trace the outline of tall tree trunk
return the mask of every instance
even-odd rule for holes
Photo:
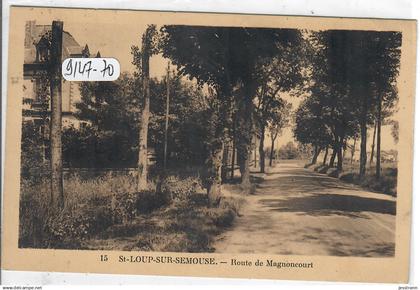
[[[319,149],[318,145],[315,145],[313,159],[312,157],[311,164],[316,164],[318,156],[320,152],[320,147]]]
[[[254,168],[257,168],[257,139],[258,139],[256,135],[254,138],[254,144],[253,142],[254,150],[254,160],[253,165],[254,163]]]
[[[209,147],[209,154],[206,161],[206,173],[203,180],[207,191],[208,205],[210,207],[218,206],[220,202],[222,194],[221,190],[223,158],[224,147],[227,139],[227,125],[226,127],[227,113],[226,107],[220,102],[213,108],[210,123],[212,125],[211,129],[212,135],[212,141]],[[226,92],[225,97],[230,92]]]
[[[235,157],[236,150],[235,137],[233,137],[232,144],[232,153],[231,158],[232,156],[231,163],[231,178],[233,181],[234,177],[235,165],[235,161],[236,155]]]
[[[263,173],[265,172],[265,153],[264,149],[265,131],[265,126],[263,125],[261,125],[260,132],[261,135],[259,145],[259,154],[260,168],[260,172]]]
[[[342,139],[338,141],[337,148],[337,169],[340,171],[342,171],[343,167],[343,155],[342,150],[343,144]]]
[[[379,179],[381,174],[381,137],[382,109],[382,99],[380,95],[378,96],[377,121],[377,150],[376,155],[377,153],[376,160],[376,178]]]
[[[270,155],[270,159],[269,166],[271,167],[273,166],[274,152],[275,138],[271,138],[271,144]]]
[[[373,137],[372,141],[371,150],[370,160],[369,164],[372,165],[375,152],[375,144],[376,134],[377,124],[378,126],[377,120],[375,120],[374,129]]]
[[[62,78],[61,73],[62,51],[63,22],[59,21],[53,21],[52,26],[51,57],[50,85],[51,97],[51,113],[50,144],[51,156],[50,160],[51,164],[51,192],[50,201],[54,208],[58,208],[62,209],[64,206],[63,181],[62,162],[62,84],[61,86]]]
[[[225,183],[227,179],[228,167],[228,160],[229,148],[225,142],[223,146],[222,162],[221,175],[221,179],[222,183]]]
[[[325,154],[323,159],[323,163],[321,163],[325,166],[327,160],[329,148],[328,144],[325,149]]]
[[[343,162],[345,161],[347,149],[347,141],[343,141],[342,144],[343,144],[342,147],[342,156]]]
[[[167,74],[166,93],[166,102],[165,121],[165,125],[164,144],[164,162],[163,166],[165,171],[166,171],[167,165],[167,154],[168,136],[169,116],[170,93],[170,64],[168,61]]]
[[[359,162],[360,160],[359,173],[359,178],[363,178],[365,176],[366,172],[366,167],[367,155],[366,151],[367,139],[367,97],[368,96],[364,95],[363,100],[361,114],[360,122],[361,132],[360,153],[360,157]]]
[[[333,167],[334,166],[335,158],[336,160],[337,150],[335,145],[333,148],[333,152],[330,159],[329,163],[329,167]]]
[[[221,184],[222,180],[221,176],[222,166],[223,144],[222,142],[218,142],[212,149],[212,150],[208,166],[208,168],[210,171],[207,182],[207,187],[208,205],[211,207],[218,206],[221,198]]]
[[[139,191],[146,190],[148,186],[147,183],[147,176],[148,172],[147,167],[148,156],[147,158],[148,151],[147,143],[148,137],[148,128],[150,113],[149,109],[150,103],[149,71],[150,45],[150,30],[148,27],[143,35],[142,44],[142,64],[141,68],[142,72],[142,93],[143,103],[140,114],[139,146],[137,172],[138,170],[137,190]]]
[[[356,143],[357,139],[355,137],[354,140],[353,146],[351,150],[351,164],[353,164],[354,155],[356,148]]]
[[[246,96],[240,101],[239,116],[239,122],[240,126],[238,131],[237,148],[237,153],[239,164],[241,176],[241,185],[246,192],[251,188],[250,175],[250,163],[251,153],[252,137],[253,111],[253,107],[252,98]]]

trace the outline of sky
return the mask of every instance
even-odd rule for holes
[[[119,26],[118,33],[115,33],[115,23],[105,22],[99,24],[93,24],[65,22],[64,25],[64,30],[71,34],[81,46],[88,44],[91,55],[96,55],[97,51],[100,51],[102,57],[111,57],[115,58],[120,62],[121,72],[127,71],[132,73],[135,69],[131,62],[132,60],[131,49],[132,45],[141,46],[141,36],[147,27],[144,25],[132,25],[120,24]],[[166,74],[166,69],[168,60],[159,55],[151,57],[150,64],[150,72],[151,76],[160,78]]]
[[[139,23],[138,25],[129,22],[119,23],[117,27],[113,21],[90,22],[84,19],[83,23],[75,21],[64,21],[64,30],[71,34],[81,46],[88,44],[91,55],[96,55],[97,51],[100,51],[102,57],[111,57],[115,58],[120,62],[121,72],[127,71],[132,72],[136,69],[131,63],[132,59],[131,50],[132,45],[141,46],[141,36],[146,28],[146,24]],[[154,55],[150,61],[150,76],[160,78],[166,74],[166,69],[168,60],[159,55]],[[382,150],[396,149],[396,145],[392,137],[390,126],[382,126]],[[291,141],[294,141],[291,125],[283,130],[282,134],[276,142],[276,149],[284,145]],[[298,107],[303,98],[293,97],[285,93],[282,97],[293,105],[293,110]],[[40,19],[36,24],[50,24],[52,20]],[[270,145],[270,139],[267,135],[264,146],[268,148]],[[368,130],[369,138],[372,138],[373,130]],[[369,145],[372,139],[368,139]],[[171,69],[176,68],[171,65]]]

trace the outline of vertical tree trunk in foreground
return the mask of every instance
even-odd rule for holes
[[[170,65],[168,61],[167,74],[166,93],[166,103],[165,122],[165,126],[164,145],[164,170],[166,170],[167,166],[167,149],[168,137],[169,117],[169,108],[170,88]]]
[[[323,163],[321,163],[325,166],[327,160],[329,148],[328,144],[325,149],[325,154],[323,159]]]
[[[365,176],[366,172],[366,166],[367,156],[366,152],[367,134],[367,98],[366,94],[363,98],[362,110],[361,115],[360,122],[361,132],[360,153],[360,157],[359,161],[360,163],[359,170],[359,178],[363,178]]]
[[[239,164],[240,168],[241,176],[241,185],[246,193],[251,187],[250,176],[250,161],[251,157],[252,133],[252,126],[253,106],[252,99],[246,95],[240,103],[240,111],[239,113],[240,127],[238,131],[237,150]]]
[[[353,146],[351,150],[351,164],[353,164],[354,155],[356,148],[357,139],[355,137],[354,140]]]
[[[149,113],[150,99],[149,77],[150,39],[150,31],[148,27],[143,35],[142,42],[142,61],[141,65],[142,79],[142,93],[143,103],[140,114],[139,146],[138,161],[138,165],[137,172],[138,170],[137,190],[140,191],[148,189],[147,182],[147,176],[148,172],[147,167],[147,150],[148,128],[150,112]]]
[[[204,182],[207,191],[208,207],[215,207],[219,205],[222,193],[221,190],[222,177],[223,155],[224,148],[227,138],[226,121],[227,117],[226,106],[218,102],[213,110],[210,122],[212,124],[211,131],[211,143],[209,147],[209,155],[206,161],[206,174]]]
[[[221,198],[221,184],[222,180],[221,176],[222,166],[223,143],[219,142],[212,148],[212,150],[208,166],[208,170],[211,170],[208,174],[207,181],[207,189],[208,203],[209,207],[218,206]]]
[[[50,131],[51,161],[51,194],[50,199],[54,209],[57,207],[62,209],[64,206],[63,183],[62,160],[62,141],[61,137],[62,131],[62,104],[61,75],[62,47],[63,21],[53,21],[52,26],[52,35],[50,61],[50,79],[51,101],[51,126]]]
[[[379,179],[381,174],[381,133],[382,105],[382,100],[381,96],[378,97],[377,120],[377,150],[376,155],[377,153],[376,160],[376,178]]]
[[[313,157],[311,161],[311,164],[316,164],[318,157],[318,156],[320,152],[320,149],[317,144],[314,149],[314,153]]]
[[[333,152],[330,159],[329,166],[329,167],[333,167],[334,165],[335,160],[337,152],[336,148],[334,146],[333,151]]]
[[[232,145],[231,166],[231,178],[233,181],[234,177],[235,164],[235,160],[236,156],[235,155],[236,151],[235,136],[234,137],[233,135]],[[235,135],[235,131],[234,130],[234,135]]]
[[[270,159],[269,166],[272,167],[273,165],[274,154],[274,150],[275,138],[271,138],[271,144],[270,155]]]
[[[253,142],[254,150],[254,162],[253,162],[255,169],[257,166],[257,136],[254,136],[254,144]]]
[[[222,183],[226,182],[228,173],[228,162],[229,148],[225,142],[223,145],[222,162],[221,175],[221,179]]]
[[[369,164],[372,165],[374,157],[375,151],[375,141],[376,137],[377,125],[378,125],[376,120],[375,119],[374,130],[372,142],[371,149],[370,161]]]
[[[343,165],[343,155],[342,148],[343,146],[342,141],[339,141],[339,144],[337,146],[337,169],[340,171],[342,171]]]
[[[260,129],[261,130],[260,133],[261,135],[259,145],[259,154],[260,168],[260,172],[263,173],[265,172],[265,154],[264,149],[265,131],[265,126],[262,125]]]
[[[347,147],[347,141],[342,142],[343,145],[342,146],[342,155],[343,163],[346,157]]]

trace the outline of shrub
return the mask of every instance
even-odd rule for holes
[[[36,248],[43,247],[43,242],[45,235],[44,230],[44,224],[48,217],[48,208],[49,204],[48,200],[48,196],[44,191],[40,190],[37,192],[29,192],[21,194],[19,208],[19,247],[32,247]],[[21,188],[26,188],[28,182],[22,181]],[[36,188],[41,189],[41,186]]]
[[[70,174],[65,181],[65,206],[63,210],[51,208],[49,200],[50,196],[49,182],[42,180],[35,183],[22,178],[21,183],[21,190],[19,220],[19,247],[49,248],[78,248],[84,240],[93,236],[103,231],[113,224],[127,223],[133,219],[137,212],[138,196],[134,190],[135,184],[132,177],[126,176],[116,176],[109,174],[95,178],[87,179],[77,174]]]
[[[118,194],[113,195],[111,205],[111,209],[114,223],[125,223],[132,220],[135,216],[137,212],[137,195],[133,193],[125,193],[116,195]]]
[[[82,241],[102,232],[112,225],[127,223],[133,220],[137,212],[138,200],[138,195],[134,193],[125,193],[123,194],[116,194],[112,196],[100,197],[93,197],[84,204],[76,208],[66,208],[62,211],[49,217],[47,221],[46,230],[46,236],[48,237],[45,247],[62,248],[71,248],[80,247]]]
[[[235,210],[223,208],[218,208],[220,209],[215,210],[210,213],[209,214],[214,224],[218,227],[227,227],[231,226],[236,216]]]
[[[288,142],[287,144],[282,146],[278,151],[278,155],[280,159],[295,159],[299,157],[299,151],[296,145],[292,142]]]
[[[191,177],[181,178],[174,175],[170,175],[165,178],[161,181],[160,190],[163,194],[167,195],[170,200],[178,200],[176,201],[184,200],[188,200],[191,198],[192,194],[196,193],[200,186],[200,180],[196,177]]]
[[[136,208],[138,212],[142,214],[146,214],[151,212],[155,210],[166,204],[168,204],[169,200],[165,195],[161,193],[157,193],[156,191],[152,190],[147,190],[136,193]]]
[[[49,148],[43,146],[45,141],[41,132],[44,132],[45,128],[42,123],[28,122],[24,122],[22,126],[21,160],[21,175],[27,183],[34,184],[40,180],[49,178],[50,174],[49,164],[47,161]]]
[[[322,167],[317,171],[322,174],[326,174],[329,168],[329,166],[324,166]]]
[[[319,172],[321,170],[326,166],[322,164],[321,164],[316,166],[312,169],[316,172]]]
[[[351,172],[350,173],[346,173],[340,176],[340,180],[341,180],[348,183],[353,183],[357,184],[359,181],[359,175],[357,173]]]

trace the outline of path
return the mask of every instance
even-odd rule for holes
[[[307,255],[360,256],[394,256],[394,246],[395,213],[396,207],[395,198],[382,194],[374,193],[363,190],[356,186],[344,183],[339,180],[303,168],[301,163],[294,161],[276,165],[277,166],[263,176],[264,180],[258,184],[255,195],[247,196],[247,204],[241,211],[242,216],[237,218],[232,229],[220,236],[214,244],[217,253],[243,253]]]

